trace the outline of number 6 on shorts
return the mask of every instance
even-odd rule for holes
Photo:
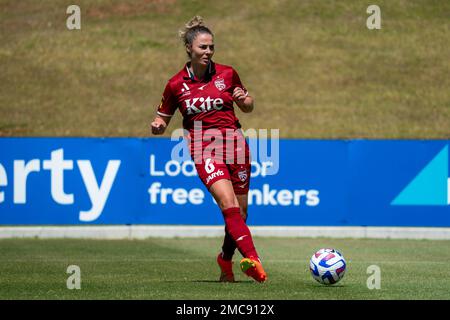
[[[215,170],[214,163],[213,165],[212,160],[211,158],[207,158],[205,161],[205,168],[204,166],[206,173],[210,174],[211,173]]]

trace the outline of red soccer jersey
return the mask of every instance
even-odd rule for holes
[[[211,128],[224,129],[228,128],[232,129],[236,129],[241,127],[234,111],[232,93],[237,86],[247,92],[244,86],[243,86],[237,73],[232,67],[215,63],[211,61],[204,79],[200,81],[189,71],[188,64],[167,82],[163,95],[162,100],[157,112],[160,116],[171,117],[178,108],[183,116],[183,127],[191,132],[194,130],[194,121],[202,121],[202,129],[206,130]]]

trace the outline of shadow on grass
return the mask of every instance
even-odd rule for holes
[[[187,282],[194,283],[216,283],[220,284],[221,283],[240,284],[251,284],[255,282],[250,280],[248,281],[244,281],[238,280],[233,283],[227,282],[221,282],[218,280],[206,280],[202,279],[192,280],[184,279],[186,280],[165,280],[162,282],[169,283],[189,283]]]
[[[218,280],[192,280],[189,282],[200,283],[231,283],[229,282],[221,282]],[[230,284],[237,283],[253,283],[253,281],[243,281],[237,280]]]
[[[335,288],[339,288],[346,287],[346,286],[341,284],[339,285],[322,285],[318,284],[316,285],[309,285],[310,288],[327,289]]]

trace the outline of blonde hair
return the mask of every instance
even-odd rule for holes
[[[192,45],[193,42],[197,35],[201,33],[205,33],[209,34],[214,37],[214,36],[210,29],[206,26],[202,17],[197,15],[185,24],[184,28],[179,30],[179,36],[183,42],[185,46]],[[188,53],[187,51],[188,55],[189,57],[189,51]]]

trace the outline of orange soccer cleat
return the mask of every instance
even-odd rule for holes
[[[266,281],[267,279],[267,275],[265,272],[259,259],[251,258],[245,258],[241,260],[240,265],[242,271],[248,276],[261,283]]]
[[[232,260],[228,261],[223,259],[222,257],[222,253],[218,253],[220,254],[217,257],[217,262],[221,270],[221,274],[219,280],[221,282],[235,282],[234,276],[232,268]]]

